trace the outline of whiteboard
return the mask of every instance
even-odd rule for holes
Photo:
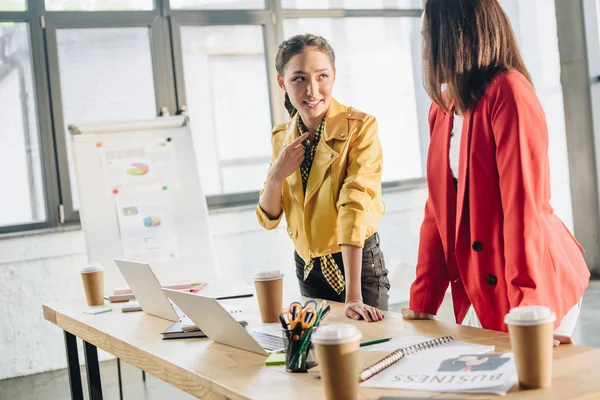
[[[119,222],[116,192],[120,195],[135,192],[135,188],[112,191],[110,187],[111,176],[106,164],[106,150],[144,143],[162,143],[175,156],[169,164],[177,174],[177,183],[162,188],[168,193],[171,226],[177,246],[170,258],[148,262],[162,284],[193,281],[204,282],[216,279],[216,268],[206,199],[201,187],[194,151],[188,116],[172,116],[143,121],[114,124],[69,126],[80,208],[80,218],[87,250],[88,261],[101,263],[105,270],[105,292],[110,293],[113,288],[127,286],[113,260],[117,258],[126,258],[121,229]]]

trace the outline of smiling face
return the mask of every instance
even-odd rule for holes
[[[293,56],[286,65],[282,75],[278,75],[279,85],[286,91],[293,106],[297,109],[305,124],[319,123],[327,111],[331,102],[333,86],[335,79],[336,71],[330,60],[329,56],[318,49],[307,47],[301,52]]]

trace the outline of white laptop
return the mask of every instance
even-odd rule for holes
[[[114,259],[115,262],[128,284],[140,306],[145,313],[161,318],[176,322],[180,321],[186,324],[190,323],[183,313],[179,312],[172,304],[167,296],[161,292],[161,286],[149,264],[124,260]]]
[[[171,299],[208,338],[216,342],[260,354],[264,355],[283,350],[285,345],[282,334],[278,335],[256,331],[250,331],[243,327],[214,297],[206,297],[196,294],[161,288],[162,292]]]

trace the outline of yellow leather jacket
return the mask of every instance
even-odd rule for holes
[[[282,208],[287,220],[287,233],[294,243],[297,252],[306,262],[312,258],[341,251],[341,245],[346,244],[363,247],[365,239],[375,233],[384,210],[381,192],[381,181],[383,160],[376,119],[372,116],[341,104],[332,98],[325,120],[324,132],[317,147],[305,194],[299,168],[282,183]],[[284,147],[298,137],[297,114],[288,123],[275,126],[272,133],[273,161],[277,158]],[[272,221],[258,204],[256,211],[259,223],[267,229],[274,229],[279,225],[282,215]]]

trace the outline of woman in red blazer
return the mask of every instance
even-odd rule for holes
[[[422,26],[423,38],[424,80],[427,91],[433,102],[429,113],[430,137],[427,171],[429,195],[421,228],[416,279],[411,288],[410,309],[402,310],[406,319],[434,318],[450,283],[456,322],[506,332],[504,317],[513,306],[546,305],[556,313],[555,338],[568,343],[578,315],[580,300],[591,276],[582,256],[582,249],[551,207],[548,150],[548,134],[545,116],[521,57],[509,20],[497,0],[427,0]]]

